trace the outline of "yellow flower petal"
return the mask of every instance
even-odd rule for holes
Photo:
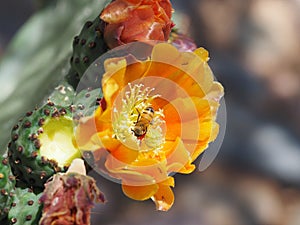
[[[140,173],[139,171],[134,170],[134,168],[128,168],[128,165],[125,164],[119,161],[117,161],[111,157],[108,157],[106,161],[105,166],[106,167],[109,174],[110,175],[114,178],[119,179],[121,180],[123,185],[130,186],[146,186],[151,185],[157,183],[153,177],[147,174]]]
[[[193,52],[196,54],[205,62],[207,62],[209,59],[209,52],[203,48],[202,47],[197,49]]]
[[[122,189],[125,195],[135,200],[143,201],[151,198],[154,194],[158,192],[159,187],[158,184],[151,184],[153,185],[140,186],[136,186],[122,185]]]
[[[180,56],[180,52],[173,46],[169,44],[165,43],[161,43],[156,45],[155,45],[152,51],[152,54],[151,59],[155,62],[169,62],[171,66],[173,61],[174,63]]]
[[[122,162],[125,163],[129,164],[135,161],[138,156],[139,152],[137,150],[133,150],[129,148],[122,144],[123,145],[119,145],[118,148],[110,150],[113,157]]]
[[[211,108],[208,100],[197,97],[190,97],[188,98],[178,98],[166,105],[163,108],[166,119],[171,120],[174,122],[184,122],[192,120],[198,118],[203,121],[204,120],[212,117],[211,114]]]
[[[208,143],[207,142],[203,142],[201,143],[194,145],[196,144],[187,144],[187,146],[186,146],[189,151],[190,153],[191,151],[191,161],[192,161],[196,160],[201,153],[203,153],[208,146]]]
[[[178,172],[183,168],[186,163],[190,161],[190,158],[189,153],[185,147],[181,139],[177,137],[175,141],[171,147],[171,149],[165,149],[163,150],[167,152],[167,159],[168,167],[167,165],[168,171],[169,173],[174,172]],[[170,146],[165,146],[168,147]]]
[[[107,82],[107,80],[113,76],[114,80],[116,80],[117,81],[119,86],[124,86],[123,80],[124,82],[124,77],[126,70],[127,63],[125,58],[121,57],[118,58],[111,58],[106,60],[105,59],[104,66],[106,72],[103,77],[102,83],[103,87]]]
[[[111,130],[110,129],[106,129],[106,130],[98,132],[97,134],[99,141],[99,145],[103,148],[109,151],[114,151],[114,150],[119,148],[121,144],[122,143],[118,140],[114,138],[112,138],[113,136],[113,134]]]
[[[193,172],[195,170],[196,166],[193,164],[189,162],[184,165],[183,165],[180,163],[175,163],[171,164],[168,168],[168,170],[172,171],[176,171],[178,173],[185,174],[189,174]]]
[[[159,184],[159,187],[157,191],[152,198],[156,205],[156,209],[162,211],[168,211],[172,206],[174,202],[174,196],[173,192],[170,187],[171,186],[163,185]]]

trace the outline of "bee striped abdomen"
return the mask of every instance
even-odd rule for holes
[[[152,121],[154,116],[154,112],[155,112],[153,108],[151,107],[147,107],[139,116],[132,131],[133,131],[136,137],[140,137],[146,134],[148,128]]]

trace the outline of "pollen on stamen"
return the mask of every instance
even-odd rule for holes
[[[163,111],[159,109],[147,111],[146,109],[152,108],[151,102],[161,95],[150,95],[154,90],[154,88],[146,87],[142,84],[128,84],[129,90],[123,94],[121,101],[117,101],[119,105],[115,104],[113,111],[112,126],[116,138],[132,149],[135,149],[139,151],[159,150],[164,143],[164,136],[162,126],[164,123],[163,117],[164,117]]]

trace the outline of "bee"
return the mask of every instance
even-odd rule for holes
[[[152,122],[154,115],[155,110],[151,107],[146,107],[141,114],[140,111],[136,122],[135,123],[134,127],[132,130],[136,137],[140,138],[144,136],[145,135],[150,124],[152,124]]]

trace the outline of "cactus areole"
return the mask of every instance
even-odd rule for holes
[[[69,166],[73,159],[82,157],[79,149],[78,149],[74,138],[73,131],[72,108],[54,105],[51,101],[46,105],[36,111],[27,113],[25,117],[13,128],[11,136],[12,139],[9,145],[9,149],[8,154],[11,167],[15,176],[32,187],[37,187],[44,188],[44,184],[51,176],[57,172],[66,170]]]
[[[11,207],[13,192],[13,191],[15,184],[15,177],[12,175],[11,170],[6,157],[0,156],[0,221],[6,217]]]

